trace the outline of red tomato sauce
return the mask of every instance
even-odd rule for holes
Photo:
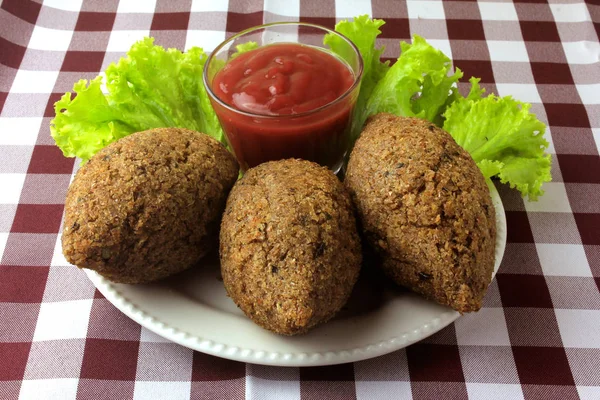
[[[345,93],[353,85],[355,78],[349,67],[333,55],[313,47],[298,44],[284,43],[265,46],[242,54],[232,59],[215,75],[211,87],[217,97],[231,107],[249,114],[240,114],[214,102],[215,109],[242,168],[246,169],[266,161],[294,157],[308,159],[330,167],[340,163],[348,146],[348,126],[354,101],[351,96],[315,112],[303,115],[333,102]]]

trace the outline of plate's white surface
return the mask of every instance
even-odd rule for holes
[[[435,333],[458,318],[460,314],[446,307],[424,299],[414,294],[392,289],[388,286],[372,287],[369,282],[360,281],[353,295],[357,301],[350,301],[351,312],[342,312],[340,316],[302,336],[284,337],[264,330],[249,320],[227,296],[219,275],[218,259],[206,260],[202,268],[196,268],[155,284],[139,285],[114,284],[92,271],[86,270],[87,275],[103,295],[121,311],[138,323],[161,336],[192,349],[224,358],[258,364],[288,366],[315,366],[351,362],[379,356],[407,346]],[[504,209],[500,198],[493,185],[489,188],[496,211],[497,233],[494,276],[498,269],[506,244],[506,222]]]

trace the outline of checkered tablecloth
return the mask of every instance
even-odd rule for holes
[[[600,399],[600,44],[600,4],[596,1],[487,1],[233,0],[136,1],[50,0],[46,1],[0,0],[0,399],[435,399]],[[487,90],[533,103],[532,109],[549,127],[547,134],[553,156],[553,182],[545,185],[546,195],[537,203],[525,203],[516,192],[499,185],[508,220],[508,243],[500,271],[492,283],[481,311],[461,317],[456,323],[420,343],[376,359],[331,367],[281,368],[245,364],[205,355],[166,341],[128,319],[98,293],[83,272],[68,264],[61,255],[59,236],[65,194],[75,166],[73,159],[64,159],[48,133],[54,102],[80,78],[92,78],[118,58],[139,38],[151,34],[160,45],[185,49],[195,45],[211,50],[225,38],[245,28],[267,22],[298,19],[333,27],[336,21],[366,13],[386,20],[381,40],[387,58],[395,59],[399,52],[399,40],[407,40],[416,32],[447,53],[467,76],[479,76]]]

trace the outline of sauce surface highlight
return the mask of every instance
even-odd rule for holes
[[[223,69],[216,74],[212,86],[214,92],[222,101],[244,112],[266,115],[286,115],[302,113],[315,109],[330,103],[339,97],[351,87],[354,81],[354,77],[349,67],[330,54],[315,47],[291,43],[269,45],[241,54],[229,61]]]

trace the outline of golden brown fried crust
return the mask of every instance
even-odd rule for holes
[[[332,318],[345,304],[358,277],[361,261],[361,251],[351,199],[344,187],[331,171],[312,162],[292,159],[262,164],[249,170],[231,191],[221,225],[220,242],[221,271],[228,294],[245,313],[260,326],[280,334],[289,335],[304,333],[316,325]]]
[[[357,209],[367,240],[382,256],[384,269],[396,282],[460,312],[476,311],[480,308],[493,271],[496,229],[494,208],[485,180],[470,155],[458,145],[449,134],[425,120],[399,117],[389,114],[378,114],[369,119],[362,134],[350,156],[345,183],[349,189]]]
[[[111,144],[92,157],[77,173],[67,193],[64,229],[62,237],[63,253],[69,262],[83,268],[93,269],[110,280],[122,283],[138,283],[154,281],[189,268],[213,247],[219,220],[228,193],[238,176],[238,166],[233,156],[217,141],[203,134],[184,129],[162,128],[132,134]]]

